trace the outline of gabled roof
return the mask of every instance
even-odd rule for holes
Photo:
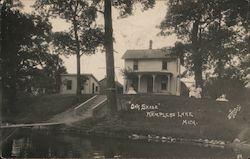
[[[170,58],[176,58],[175,56],[171,55],[171,53],[170,49],[147,49],[143,50],[127,50],[125,53],[122,57],[122,59],[162,59],[167,58],[165,59]]]
[[[98,84],[99,82],[96,77],[92,74],[79,74],[82,76],[92,77]],[[68,74],[60,74],[60,76],[77,76],[77,74],[70,73]]]

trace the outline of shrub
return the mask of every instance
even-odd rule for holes
[[[220,78],[222,79],[216,78],[214,78],[206,82],[204,89],[206,93],[210,96],[215,99],[222,95],[222,94],[226,94],[228,100],[240,100],[245,99],[246,95],[246,90],[244,86],[244,82],[241,80],[234,78]]]

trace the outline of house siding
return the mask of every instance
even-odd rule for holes
[[[138,71],[147,71],[151,72],[158,71],[168,71],[174,73],[172,74],[176,74],[178,73],[177,66],[177,60],[168,60],[168,69],[166,70],[162,70],[162,59],[139,59],[138,62]],[[133,69],[134,60],[128,59],[130,60],[125,60],[125,68],[134,70]]]
[[[75,77],[73,76],[61,76],[61,79],[62,83],[60,87],[60,93],[63,94],[75,94],[76,92],[77,85],[76,84],[77,82]],[[71,80],[72,82],[72,86],[71,90],[67,90],[67,87],[64,83],[64,81],[68,81],[66,80]]]
[[[168,61],[167,68],[167,70],[162,70],[162,63],[163,59],[136,59],[138,60],[138,70],[133,70],[134,60],[132,59],[125,59],[125,69],[129,70],[133,72],[151,72],[154,74],[154,72],[167,72],[172,74],[169,85],[169,90],[161,90],[161,78],[160,76],[156,76],[155,80],[154,93],[169,93],[175,95],[179,95],[180,90],[178,82],[180,82],[178,78],[178,76],[180,72],[179,59],[175,58],[176,59],[164,59]],[[147,86],[148,88],[147,78],[151,78],[146,76],[142,73],[140,85],[141,85],[140,89],[140,93],[147,93]],[[137,86],[138,86],[138,82],[130,81],[126,83],[129,87],[132,83],[134,84]],[[139,88],[134,88],[137,89]]]
[[[90,79],[86,81],[84,85],[84,89],[82,91],[83,94],[93,94],[91,93],[95,94],[99,94],[100,90],[100,85],[91,77],[88,78]],[[94,83],[94,89],[93,91],[92,86]],[[98,88],[97,92],[96,90],[96,85]]]
[[[76,75],[61,75],[61,79],[62,83],[60,87],[60,94],[76,94],[77,84],[77,79]],[[84,87],[85,88],[81,91],[83,95],[84,94],[99,94],[100,90],[100,86],[98,82],[91,76],[88,75],[87,77],[90,78],[85,82]],[[65,83],[63,82],[68,80],[71,80],[72,82],[72,86],[71,90],[67,90],[67,85],[63,84]],[[93,82],[95,86],[94,89],[93,91],[92,86]],[[96,85],[98,88],[97,92],[96,90]]]

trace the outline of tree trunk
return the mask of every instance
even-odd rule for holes
[[[1,9],[0,16],[0,31],[1,29],[0,34],[0,124],[2,124],[3,110],[2,112],[3,108],[3,90],[2,92],[3,87],[1,86],[3,86],[2,81],[2,77],[3,73],[2,68],[2,32],[1,34],[2,28],[2,5],[0,5],[0,11]],[[0,153],[2,154],[2,152],[0,149]],[[1,133],[0,136],[2,135]]]
[[[199,55],[199,50],[198,37],[199,25],[199,21],[197,20],[193,23],[193,27],[191,37],[192,44],[193,56],[193,61],[194,65],[193,68],[195,76],[195,78],[196,88],[199,84],[200,87],[203,87],[202,72],[202,57],[200,53]]]
[[[14,111],[14,106],[16,98],[16,84],[17,56],[17,50],[15,47],[11,47],[10,44],[8,44],[3,42],[10,41],[9,36],[3,36],[2,34],[6,32],[7,32],[7,24],[3,23],[3,22],[6,17],[7,12],[5,11],[6,7],[6,1],[4,1],[2,5],[1,12],[1,25],[1,32],[0,41],[1,49],[0,47],[1,55],[0,53],[1,75],[1,103],[1,115],[5,114],[5,115],[10,113]],[[8,50],[5,48],[9,48]]]
[[[12,48],[9,46],[7,46],[11,44],[9,44],[3,43],[5,44],[2,44],[1,54],[2,64],[2,74],[1,72],[2,80],[2,93],[4,100],[3,108],[3,112],[7,114],[12,113],[15,111],[15,105],[17,90],[17,67],[18,69],[17,60],[18,56],[17,54],[17,50],[16,48]],[[1,39],[4,41],[10,41],[9,37],[4,37],[7,39]],[[3,46],[5,46],[7,47],[3,48]],[[7,51],[6,48],[9,48]]]
[[[194,63],[195,79],[196,87],[200,87],[203,88],[202,70],[203,65],[202,52],[200,50],[200,42],[202,39],[201,35],[200,22],[202,16],[200,15],[198,15],[197,18],[193,24],[192,37],[192,42],[194,54]],[[201,1],[198,0],[198,4],[201,4]],[[198,39],[198,37],[199,33],[200,35]]]
[[[218,56],[217,68],[218,78],[221,79],[223,74],[224,66],[222,61],[223,57],[222,53],[223,55],[222,46],[223,48],[222,43],[222,39],[221,39],[219,34],[218,42],[218,46],[217,51],[218,49],[217,55],[218,53],[217,58]],[[218,31],[216,32],[220,33],[221,31],[222,15],[220,10],[219,18],[219,22]]]
[[[77,48],[76,53],[77,69],[77,83],[76,94],[78,97],[78,99],[80,99],[81,93],[81,78],[80,63],[80,57],[81,59],[80,51],[80,47],[78,35],[77,28],[77,21],[75,20],[73,21],[74,31],[76,44]]]
[[[224,73],[224,68],[222,60],[220,54],[218,57],[217,68],[217,70],[216,70],[218,74],[218,78],[221,79],[222,79],[223,71]],[[220,51],[219,53],[221,53]]]
[[[112,17],[112,9],[111,0],[105,0],[104,9],[105,36],[105,40],[104,44],[106,52],[106,65],[107,83],[107,91],[106,89],[107,97],[107,102],[109,110],[110,115],[114,115],[117,110],[116,93],[114,75],[114,64],[113,45],[113,40]]]
[[[2,88],[3,90],[2,83],[2,78],[0,75],[0,125],[2,123],[3,111],[2,112],[3,108],[3,93]],[[2,74],[2,70],[0,73]]]
[[[77,62],[77,85],[76,94],[79,98],[81,95],[81,79],[80,64],[80,56],[79,51],[76,56],[77,60],[76,58]]]
[[[202,89],[203,87],[202,72],[202,68],[200,63],[195,63],[194,66],[195,67],[197,68],[194,70],[195,75],[195,79],[196,87],[200,86]]]

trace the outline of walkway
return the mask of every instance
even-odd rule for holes
[[[74,108],[60,114],[56,115],[51,119],[50,118],[49,122],[61,122],[67,124],[68,124],[82,120],[93,116],[93,110],[97,107],[101,105],[102,103],[106,102],[107,99],[105,95],[97,95],[95,96],[83,103]]]
[[[72,108],[62,113],[56,115],[45,123],[41,123],[25,124],[18,124],[4,125],[0,125],[0,128],[10,128],[29,127],[50,126],[52,126],[64,124],[70,124],[93,116],[93,110],[97,107],[104,103],[107,99],[105,95],[96,95],[83,103],[74,108]]]

